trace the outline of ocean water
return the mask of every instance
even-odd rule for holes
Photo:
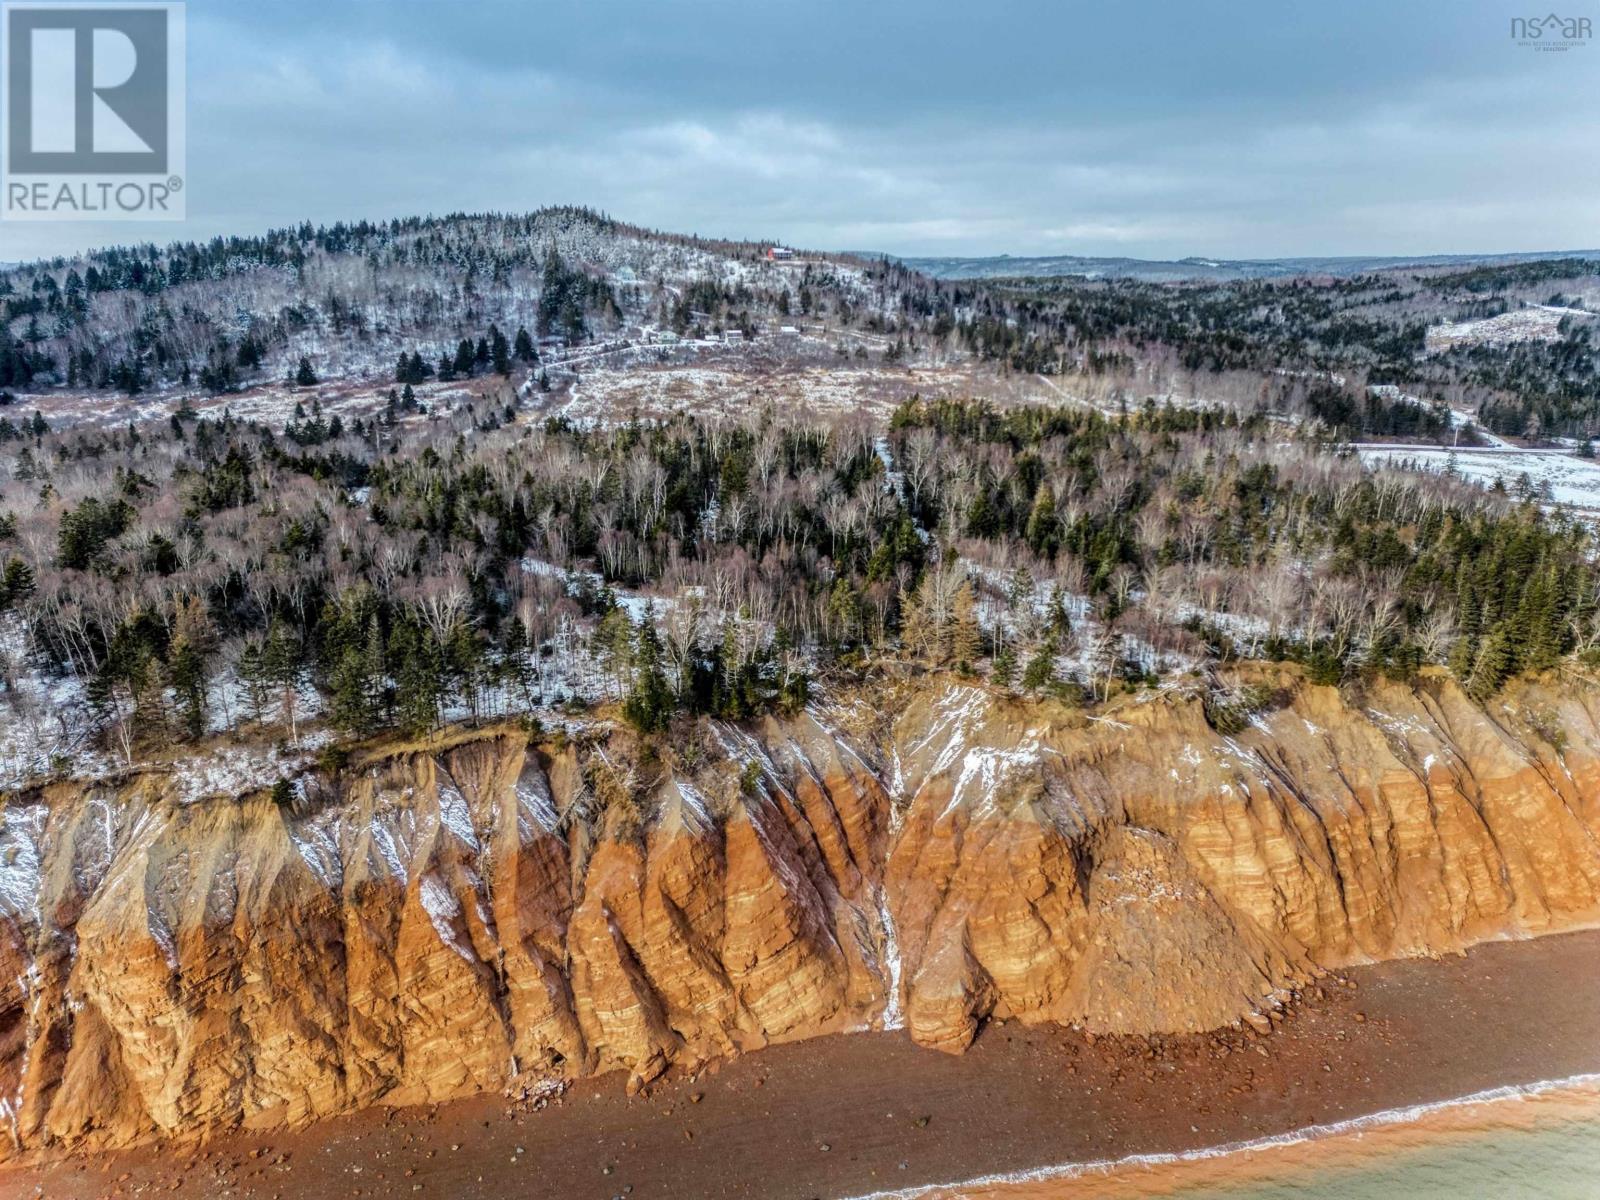
[[[1600,1076],[1495,1090],[1457,1100],[1390,1111],[1271,1138],[1185,1154],[1138,1156],[1092,1164],[1066,1163],[946,1185],[879,1194],[881,1200],[1128,1200],[1156,1197],[1195,1200],[1600,1200]]]
[[[1284,1178],[1255,1182],[1204,1184],[1167,1193],[1188,1200],[1474,1200],[1597,1200],[1600,1196],[1600,1114],[1556,1118],[1544,1127],[1487,1128],[1467,1136],[1429,1136],[1426,1131],[1393,1135],[1392,1144],[1375,1159],[1355,1164],[1338,1162],[1337,1155],[1319,1165],[1308,1164],[1285,1172]]]

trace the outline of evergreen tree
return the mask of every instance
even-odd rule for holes
[[[1466,689],[1469,696],[1480,704],[1484,703],[1498,690],[1509,674],[1513,660],[1512,649],[1503,630],[1498,628],[1484,638],[1477,654]]]
[[[119,499],[108,502],[89,495],[75,508],[63,515],[58,528],[58,544],[57,561],[63,567],[86,570],[98,559],[106,543],[121,535],[133,521],[137,511],[127,501]]]
[[[1519,607],[1517,624],[1511,634],[1514,646],[1521,646],[1516,659],[1521,670],[1542,671],[1554,666],[1561,655],[1564,639],[1564,624],[1562,613],[1565,607],[1561,580],[1554,567],[1547,567],[1537,572],[1524,591]]]
[[[294,744],[298,746],[298,722],[299,688],[304,672],[301,644],[285,623],[275,620],[268,630],[261,654],[261,668],[264,681],[276,693],[280,720],[287,729]]]
[[[991,668],[991,678],[997,685],[1010,689],[1016,675],[1017,661],[1014,648],[1008,643],[1000,648],[993,657]]]
[[[513,618],[503,629],[500,651],[501,672],[506,681],[516,689],[522,700],[524,707],[530,710],[537,706],[538,700],[533,686],[537,679],[537,667],[530,639],[520,618]]]
[[[848,577],[841,575],[835,581],[829,596],[829,617],[834,627],[834,638],[842,645],[848,645],[858,638],[861,618],[859,598],[855,587]]]
[[[335,725],[349,733],[365,735],[375,727],[379,713],[372,669],[372,660],[363,647],[347,646],[341,652],[329,678],[329,717]]]
[[[1031,613],[1036,584],[1031,574],[1025,567],[1019,566],[1013,570],[1008,582],[1007,589],[1007,604],[1014,618],[1023,618]]]
[[[241,683],[245,689],[252,719],[259,723],[264,721],[269,701],[270,685],[266,675],[262,642],[257,639],[247,639],[241,649],[237,667]]]
[[[1451,648],[1448,658],[1448,667],[1457,680],[1465,687],[1470,679],[1473,665],[1476,660],[1478,649],[1478,639],[1474,636],[1461,635],[1457,637]]]
[[[1034,553],[1045,558],[1053,558],[1059,545],[1059,526],[1054,495],[1048,483],[1040,483],[1036,491],[1025,528],[1025,539]]]
[[[609,600],[593,635],[593,645],[601,661],[610,671],[620,690],[624,688],[632,660],[634,637],[633,628],[625,610],[610,604]]]
[[[138,609],[117,627],[108,644],[100,665],[87,688],[89,702],[112,726],[126,762],[132,763],[134,745],[140,738],[166,733],[166,714],[158,670],[160,664],[156,644],[161,626],[146,610]]]
[[[318,379],[307,356],[301,356],[294,377],[294,383],[298,386],[305,387],[317,384]]]
[[[444,680],[443,657],[432,635],[408,619],[399,625],[391,642],[392,659],[398,663],[395,700],[396,719],[401,728],[415,736],[429,732],[438,723]]]
[[[203,603],[198,597],[191,597],[179,607],[174,623],[174,633],[168,650],[167,663],[168,682],[176,698],[185,734],[192,740],[202,737],[208,726],[207,660],[215,649],[215,635]]]
[[[1024,670],[1022,681],[1023,687],[1030,692],[1036,692],[1047,687],[1055,678],[1055,668],[1056,645],[1053,635],[1046,637],[1039,643]]]
[[[511,374],[511,368],[509,347],[506,339],[497,326],[491,325],[490,330],[490,343],[489,352],[494,372],[506,378]]]
[[[661,649],[658,636],[648,617],[636,629],[632,687],[623,703],[623,716],[639,731],[648,733],[664,730],[670,722],[674,705],[671,691],[661,667]]]
[[[1475,640],[1481,630],[1481,607],[1467,561],[1463,560],[1457,572],[1456,601],[1458,624],[1463,640]]]
[[[955,591],[952,605],[951,654],[958,671],[969,674],[973,671],[981,650],[981,637],[977,619],[975,602],[970,580],[964,578]]]
[[[207,712],[204,667],[199,653],[192,644],[180,638],[174,638],[167,665],[169,683],[176,697],[185,733],[191,739],[197,739],[205,733]]]
[[[8,560],[0,577],[0,612],[7,611],[34,592],[36,585],[34,572],[26,562],[13,554]],[[14,517],[12,523],[14,529]]]
[[[481,646],[470,627],[464,623],[458,623],[451,630],[446,640],[445,657],[448,675],[456,692],[467,706],[470,715],[475,721],[479,714],[484,672],[484,660]]]
[[[1052,587],[1047,608],[1047,626],[1054,639],[1060,644],[1072,633],[1072,626],[1068,610],[1065,593],[1060,584],[1056,583]]]

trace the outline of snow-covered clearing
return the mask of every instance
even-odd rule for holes
[[[1600,512],[1600,462],[1576,455],[1576,442],[1557,448],[1536,449],[1520,447],[1476,424],[1475,415],[1456,409],[1450,409],[1451,425],[1458,430],[1471,426],[1475,436],[1488,445],[1441,447],[1380,443],[1358,443],[1354,447],[1365,466],[1377,470],[1400,469],[1452,474],[1488,489],[1499,483],[1513,496],[1529,497],[1551,505],[1561,505],[1585,512]],[[1427,400],[1403,393],[1394,385],[1376,385],[1368,390],[1386,399],[1425,405]],[[1541,310],[1571,312],[1577,310]]]
[[[1567,318],[1593,320],[1596,314],[1581,309],[1542,305],[1531,305],[1496,316],[1460,322],[1446,322],[1428,329],[1425,336],[1425,349],[1433,354],[1460,346],[1493,345],[1508,345],[1533,341],[1552,341],[1561,339],[1560,323]]]
[[[1600,461],[1582,458],[1562,450],[1530,450],[1503,444],[1491,448],[1454,450],[1430,447],[1362,445],[1357,450],[1364,464],[1374,469],[1404,469],[1440,473],[1453,470],[1459,477],[1489,489],[1499,481],[1512,496],[1526,494],[1545,503],[1563,505],[1588,513],[1600,513]]]
[[[680,415],[742,419],[767,407],[788,415],[836,416],[858,412],[885,419],[896,406],[916,393],[928,398],[967,396],[974,391],[972,370],[946,367],[831,366],[824,363],[774,362],[728,350],[699,362],[674,352],[674,361],[644,365],[606,366],[581,374],[554,403],[550,412],[581,424],[608,424],[635,417],[658,420]]]
[[[231,393],[211,394],[196,388],[170,388],[133,397],[108,392],[56,391],[18,394],[15,406],[17,416],[26,416],[36,409],[56,428],[117,428],[166,420],[182,411],[217,422],[230,415],[239,422],[258,422],[279,433],[296,415],[297,405],[309,416],[318,404],[326,421],[337,415],[347,424],[376,416],[386,408],[393,363],[373,382],[346,380],[303,388],[280,382],[263,382]],[[430,413],[450,412],[481,399],[501,381],[482,377],[466,382],[429,382],[414,387],[416,397]],[[402,419],[415,422],[427,419],[413,415]]]

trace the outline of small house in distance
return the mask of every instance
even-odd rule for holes
[[[790,261],[796,257],[796,252],[792,249],[774,245],[768,248],[766,256],[769,261]]]

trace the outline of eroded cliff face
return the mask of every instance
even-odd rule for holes
[[[0,816],[0,1129],[0,1155],[304,1120],[368,1104],[434,1101],[544,1078],[623,1070],[642,1083],[667,1067],[824,1032],[902,1026],[921,1044],[959,1051],[993,1015],[1124,1032],[1204,1030],[1277,1008],[1310,974],[1357,960],[1456,949],[1478,939],[1589,922],[1600,908],[1600,728],[1594,691],[1524,687],[1485,715],[1446,681],[1372,689],[1359,703],[1283,674],[1278,703],[1234,739],[1213,732],[1195,700],[1172,693],[1098,719],[943,681],[744,728],[708,724],[690,745],[646,762],[622,736],[532,745],[512,731],[465,734],[448,747],[376,756],[307,781],[292,807],[259,794],[180,804],[172,776],[147,774],[112,784],[60,784],[9,800]]]

